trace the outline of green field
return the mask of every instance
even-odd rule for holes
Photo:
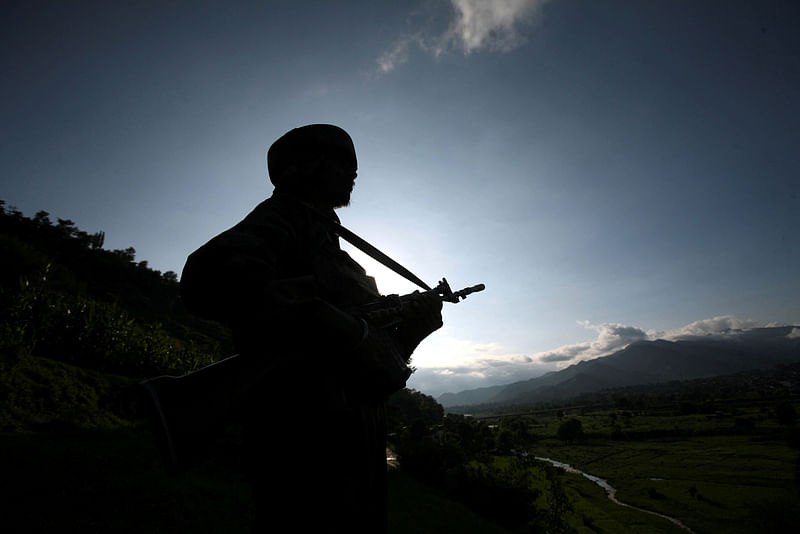
[[[550,458],[570,465],[584,472],[605,479],[617,490],[616,497],[624,503],[670,516],[679,520],[695,533],[800,532],[800,506],[797,483],[800,478],[800,452],[789,444],[792,432],[782,428],[762,411],[753,409],[735,417],[722,415],[652,416],[603,412],[572,416],[582,422],[588,436],[571,443],[554,438],[560,420],[555,417],[539,419],[529,427],[538,438],[526,449],[527,455]],[[613,503],[603,489],[581,475],[561,472],[563,483],[573,508],[567,515],[567,521],[577,532],[686,532],[669,521]],[[605,436],[613,432],[620,419],[624,419],[621,438],[612,440]],[[676,437],[645,437],[662,433],[676,433]],[[743,417],[753,422],[742,426]],[[547,493],[546,483],[542,483],[543,496]],[[539,464],[534,464],[533,470],[542,470]]]

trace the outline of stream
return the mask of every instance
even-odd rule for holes
[[[677,519],[660,513],[638,507],[619,501],[616,497],[616,489],[611,486],[605,479],[586,473],[567,464],[549,458],[535,456],[536,460],[547,462],[568,472],[579,474],[593,482],[605,490],[610,500],[618,505],[630,508],[642,512],[657,516],[667,520],[684,530],[692,532],[690,528]]]

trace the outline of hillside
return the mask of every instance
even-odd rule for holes
[[[794,327],[770,327],[728,333],[724,336],[699,337],[677,341],[658,340],[637,342],[608,356],[580,362],[560,371],[549,373],[540,377],[507,385],[442,395],[438,400],[445,407],[485,404],[529,404],[539,402],[560,402],[576,396],[605,389],[724,375],[752,369],[762,369],[800,360],[800,338],[794,335]]]
[[[90,234],[77,228],[71,219],[50,220],[49,213],[42,211],[29,218],[0,200],[0,431],[13,431],[57,425],[84,428],[115,428],[128,425],[136,416],[125,386],[147,377],[162,374],[183,374],[232,354],[230,330],[219,324],[190,315],[180,301],[178,278],[174,272],[163,273],[149,268],[146,261],[135,261],[135,249],[105,250],[103,231]]]
[[[58,360],[103,372],[112,372],[136,378],[162,372],[184,372],[231,354],[231,338],[228,329],[217,323],[200,319],[187,312],[180,299],[178,277],[172,270],[164,273],[149,268],[147,261],[135,261],[135,249],[109,250],[103,249],[104,235],[102,231],[92,234],[79,230],[73,221],[59,218],[54,224],[46,211],[40,211],[31,219],[0,201],[0,319],[0,348]]]

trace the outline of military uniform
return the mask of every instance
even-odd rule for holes
[[[381,395],[374,392],[369,373],[354,355],[367,333],[360,321],[345,311],[380,297],[374,279],[339,246],[338,238],[311,208],[293,196],[276,192],[235,226],[212,239],[188,258],[181,279],[181,295],[191,311],[227,323],[233,330],[238,351],[245,358],[257,358],[268,366],[267,379],[253,391],[246,418],[247,452],[245,466],[253,482],[257,531],[381,532],[385,530],[386,502],[385,417]],[[323,215],[338,221],[332,209]]]

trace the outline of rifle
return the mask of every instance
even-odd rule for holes
[[[214,436],[225,428],[240,411],[252,389],[263,381],[270,369],[266,359],[243,357],[237,354],[183,376],[164,375],[144,380],[138,383],[141,403],[144,407],[167,474],[176,475],[187,470],[198,456],[202,454]],[[484,290],[485,286],[480,284],[453,292],[446,280],[442,280],[436,287],[421,293],[417,291],[404,296],[388,295],[350,312],[377,328],[388,328],[402,321],[401,315],[404,306],[424,295],[436,295],[444,302],[458,303],[470,294]],[[411,374],[406,358],[391,372],[403,374],[402,384]]]
[[[444,277],[436,287],[423,292],[416,291],[406,295],[385,295],[374,301],[350,311],[354,314],[366,320],[369,324],[385,328],[397,324],[401,321],[402,310],[410,302],[428,295],[436,295],[444,302],[458,303],[470,294],[485,290],[485,284],[479,284],[453,292]]]

